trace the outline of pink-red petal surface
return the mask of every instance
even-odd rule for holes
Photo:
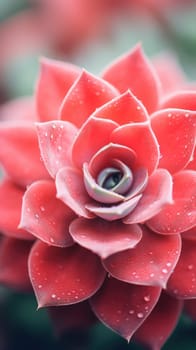
[[[74,211],[77,215],[88,218],[94,217],[94,215],[89,212],[85,207],[85,204],[89,202],[89,197],[84,186],[82,174],[80,170],[70,167],[65,167],[60,170],[57,174],[56,178],[57,198],[61,199],[64,203]]]
[[[80,245],[88,249],[97,254],[102,258],[105,258],[114,253],[128,249],[133,247],[141,240],[142,236],[142,231],[139,226],[135,225],[125,225],[119,221],[115,222],[108,222],[104,220],[98,219],[87,220],[82,218],[78,218],[71,223],[70,228],[70,233],[74,240]]]
[[[152,350],[160,350],[170,335],[173,331],[179,319],[182,308],[182,301],[173,298],[165,293],[162,293],[160,298],[154,309],[153,309],[151,313],[145,321],[139,328],[134,335],[134,339],[148,348]]]
[[[110,119],[116,122],[120,125],[126,124],[132,122],[142,122],[148,120],[148,115],[146,110],[140,101],[128,90],[128,91],[110,101],[96,110],[93,114],[95,116],[102,118]]]
[[[160,146],[160,150],[161,156],[159,164],[159,167],[168,169],[172,173],[179,171],[184,168],[189,161],[192,155],[194,148],[195,144],[196,132],[196,112],[189,111],[185,110],[175,109],[166,109],[155,113],[151,119],[151,125]]]
[[[78,167],[82,168],[83,163],[90,161],[91,157],[101,148],[109,143],[110,143],[111,135],[112,131],[118,126],[118,124],[110,120],[93,117],[90,117],[82,127],[79,132],[77,136],[73,145],[72,152],[73,161]]]
[[[196,92],[191,90],[189,91],[182,91],[176,92],[167,97],[166,99],[162,101],[160,108],[163,109],[171,108],[175,108],[194,111],[196,110]]]
[[[117,88],[118,88],[121,93],[124,93],[129,88],[135,96],[142,102],[149,112],[151,112],[155,110],[157,106],[159,98],[159,82],[155,72],[153,68],[143,53],[140,46],[138,44],[132,51],[122,56],[108,66],[101,76],[108,81]]]
[[[73,85],[65,97],[61,106],[60,115],[60,119],[69,121],[78,127],[80,127],[86,120],[96,109],[117,96],[118,96],[118,92],[115,88],[105,81],[85,71],[83,71],[79,77]]]
[[[41,121],[46,121],[58,119],[58,111],[64,97],[73,83],[80,73],[80,69],[73,65],[67,63],[67,64],[53,60],[43,58],[41,62],[41,69],[40,74],[37,85],[36,97],[37,103],[37,109],[39,117]]]
[[[196,225],[196,172],[190,170],[185,170],[176,174],[173,178],[174,183],[173,186],[173,199],[174,199],[172,204],[168,204],[162,209],[160,213],[148,221],[148,226],[153,230],[162,234],[173,234],[173,233],[186,231],[190,229]]]
[[[151,285],[165,287],[167,281],[176,265],[180,254],[181,246],[181,240],[179,235],[165,236],[158,235],[144,227],[142,227],[143,235],[139,243],[133,248],[113,255],[104,260],[104,265],[106,269],[112,276],[125,282],[141,285]]]
[[[42,123],[37,124],[37,130],[40,149],[42,158],[47,169],[49,173],[52,177],[55,177],[59,169],[67,165],[71,165],[71,146],[77,132],[77,128],[69,122],[57,121]]]
[[[130,123],[115,129],[112,134],[111,138],[111,142],[123,145],[132,149],[136,153],[138,165],[146,168],[149,172],[149,174],[153,172],[156,168],[158,164],[159,156],[159,150],[157,141],[153,132],[152,131],[148,122],[141,123]]]
[[[22,198],[25,191],[8,179],[4,179],[0,184],[0,231],[7,236],[20,239],[29,240],[33,240],[34,238],[30,233],[18,228],[19,222],[20,222],[22,202]]]
[[[5,121],[35,121],[37,120],[37,116],[35,106],[34,99],[31,97],[22,97],[24,98],[19,98],[6,102],[5,103],[1,105],[0,112],[0,120]]]
[[[40,154],[36,132],[34,126],[30,123],[5,123],[7,122],[1,124],[0,131],[0,160],[5,170],[12,179],[18,184],[25,187],[27,185],[36,180],[49,177],[43,163],[40,158]]]
[[[29,277],[28,272],[27,263],[28,257],[32,243],[27,241],[20,240],[11,238],[7,238],[3,237],[0,242],[0,283],[13,288],[17,289],[21,291],[27,291],[32,290],[32,288]]]
[[[189,299],[196,298],[196,253],[195,255],[196,247],[196,243],[195,241],[183,239],[182,242],[182,251],[177,265],[167,284],[167,290],[175,297],[185,299]]]
[[[161,289],[159,287],[137,286],[132,285],[116,280],[112,278],[108,278],[98,293],[91,298],[91,306],[97,317],[107,326],[129,341],[136,330],[138,329],[148,316],[158,301]]]
[[[30,185],[24,195],[23,199],[23,203],[21,216],[20,227],[32,233],[36,237],[40,239],[44,242],[55,246],[64,247],[72,245],[73,241],[69,233],[69,225],[75,216],[73,212],[61,201],[56,198],[56,190],[55,186],[53,182],[48,180],[41,180]]]
[[[49,246],[39,241],[32,248],[29,260],[29,272],[32,284],[35,292],[39,307],[48,306],[66,305],[78,303],[90,297],[99,289],[103,282],[106,274],[98,257],[94,254],[76,245],[66,248],[60,248]]]
[[[123,221],[128,224],[139,223],[145,222],[155,215],[160,212],[165,205],[172,202],[172,178],[168,171],[164,169],[157,169],[149,178],[148,183],[140,201],[132,213],[129,214]]]

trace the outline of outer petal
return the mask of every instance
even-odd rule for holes
[[[80,69],[73,65],[60,62],[43,58],[41,62],[41,69],[36,91],[38,115],[39,115],[41,121],[55,120],[58,116],[58,111],[61,103],[64,97],[71,86],[80,73]]]
[[[4,237],[0,243],[0,283],[4,284],[7,286],[21,290],[27,291],[32,289],[30,281],[28,274],[27,262],[29,253],[32,243],[27,241],[25,241],[9,238]]]
[[[138,162],[139,165],[148,169],[150,175],[156,168],[158,164],[159,158],[159,150],[157,141],[150,127],[149,123],[144,122],[140,123],[127,124],[118,128],[113,131],[111,138],[111,142],[120,144],[128,147],[132,149],[136,153]]]
[[[12,237],[20,239],[34,240],[34,237],[24,230],[18,228],[20,220],[22,203],[22,198],[25,192],[19,187],[9,180],[4,180],[0,185],[0,231],[6,235]]]
[[[111,134],[114,129],[119,126],[118,124],[110,120],[103,119],[94,117],[90,117],[83,126],[80,130],[77,136],[73,145],[72,151],[73,161],[78,167],[82,168],[83,162],[88,162],[95,153],[101,148],[109,143],[110,143]]]
[[[119,94],[117,90],[112,86],[108,83],[101,79],[85,71],[83,71],[79,77],[73,85],[65,97],[61,106],[60,115],[60,119],[69,121],[79,127],[83,124],[88,117],[95,111],[97,107],[101,106],[115,97]]]
[[[196,112],[192,112],[184,110],[176,109],[165,109],[167,110],[162,110],[152,115],[151,123],[152,127],[157,139],[160,146],[160,150],[161,156],[160,160],[159,167],[168,169],[172,174],[184,168],[191,158],[194,148],[195,144],[196,132]]]
[[[2,123],[0,129],[0,160],[5,170],[12,179],[18,184],[24,186],[28,185],[32,182],[36,180],[49,177],[43,164],[40,158],[40,154],[38,144],[38,142],[35,130],[31,123],[26,124]]]
[[[196,298],[196,253],[195,255],[196,247],[196,242],[189,240],[182,240],[183,244],[182,245],[182,251],[177,265],[167,284],[167,290],[173,295],[178,298],[189,299]]]
[[[83,330],[94,324],[97,320],[94,314],[91,309],[88,301],[85,301],[77,304],[58,307],[52,307],[48,308],[49,315],[52,320],[53,325],[56,330],[57,334],[58,335],[62,335],[64,331],[70,330],[74,330],[78,329]]]
[[[45,164],[46,168],[52,177],[55,177],[58,170],[67,165],[71,165],[71,146],[77,132],[77,128],[72,124],[68,122],[58,121],[49,122],[37,124],[37,130],[41,155]]]
[[[136,332],[134,335],[134,340],[138,341],[148,348],[154,350],[160,350],[176,326],[179,319],[182,308],[182,301],[177,300],[166,294],[162,293],[160,298],[154,309],[146,320]]]
[[[161,109],[172,108],[176,108],[180,109],[196,111],[196,91],[190,91],[192,90],[189,91],[180,91],[176,93],[174,93],[169,96],[164,100],[162,102],[160,107]]]
[[[69,233],[69,225],[75,216],[73,212],[63,203],[56,198],[56,189],[54,183],[51,181],[46,181],[42,180],[34,183],[30,186],[28,188],[23,198],[22,214],[21,218],[20,227],[25,229],[33,234],[34,236],[51,245],[62,247],[70,246],[74,243]]]
[[[143,53],[140,46],[138,44],[131,52],[119,58],[108,67],[106,69],[102,74],[103,78],[119,89],[120,92],[123,93],[129,88],[137,98],[142,101],[142,102],[149,112],[151,112],[155,110],[158,104],[159,94],[159,85],[158,78],[151,65],[146,58]]]
[[[0,119],[4,121],[22,121],[20,120],[27,121],[35,121],[37,120],[37,116],[34,104],[34,99],[31,97],[24,97],[22,98],[18,98],[14,100],[9,101],[1,105],[0,112]]]
[[[160,286],[165,287],[167,281],[176,265],[179,258],[181,246],[181,241],[180,236],[176,235],[172,236],[162,236],[155,234],[143,226],[142,230],[143,234],[141,241],[132,249],[118,253],[108,258],[103,262],[106,269],[112,276],[125,282],[143,285]]]
[[[153,59],[153,65],[155,69],[155,70],[158,75],[161,82],[162,91],[163,91],[165,95],[180,88],[185,87],[185,84],[187,84],[185,75],[181,68],[177,58],[170,53],[166,52],[166,54],[163,54],[159,55]]]
[[[176,174],[173,178],[174,183],[173,192],[173,197],[174,199],[173,204],[168,204],[162,209],[160,213],[148,221],[148,226],[155,231],[163,234],[167,234],[186,231],[186,230],[190,229],[196,225],[196,172],[190,170],[185,170]]]
[[[196,241],[196,226],[193,227],[193,228],[189,230],[182,233],[181,234],[182,238],[187,239],[193,240]]]
[[[62,249],[63,248],[50,247],[39,241],[33,246],[29,259],[29,272],[31,280],[38,302],[38,307],[49,306],[66,305],[78,303],[90,297],[99,289],[103,282],[105,277],[105,272],[98,257],[90,252],[76,245],[71,247]]]
[[[64,203],[74,211],[77,215],[82,216],[88,218],[94,217],[94,215],[89,212],[85,207],[86,203],[88,203],[90,199],[84,187],[83,178],[83,174],[77,169],[69,167],[65,167],[60,170],[57,174],[56,178],[57,198],[61,199]]]
[[[142,236],[142,232],[138,225],[126,225],[118,221],[111,223],[101,219],[87,220],[82,218],[78,218],[71,223],[70,228],[70,233],[75,241],[82,246],[92,251],[97,254],[102,258],[105,258],[114,253],[134,247],[141,240]]]
[[[138,329],[148,316],[156,304],[160,294],[161,289],[157,287],[135,286],[110,278],[105,281],[105,282],[100,291],[91,298],[91,305],[97,317],[107,326],[129,341],[136,330]]]
[[[143,195],[140,201],[132,213],[125,217],[124,223],[131,224],[136,223],[140,223],[144,222],[154,216],[162,210],[168,203],[172,203],[172,178],[168,171],[163,169],[157,169],[150,177],[146,189],[144,190]]]
[[[110,119],[116,122],[120,125],[126,124],[132,122],[143,122],[147,120],[148,120],[148,116],[147,112],[145,108],[139,100],[128,90],[128,91],[124,93],[116,98],[97,109],[93,115],[97,117],[102,118]]]

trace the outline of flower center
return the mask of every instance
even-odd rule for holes
[[[107,168],[101,171],[99,175],[98,174],[97,182],[101,187],[108,190],[112,189],[117,185],[118,185],[123,176],[123,175],[120,170],[116,168],[110,167],[111,168]]]

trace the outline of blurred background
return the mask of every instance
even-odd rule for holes
[[[33,94],[39,67],[39,56],[45,56],[71,62],[84,67],[91,72],[98,74],[110,61],[134,46],[137,42],[141,42],[147,55],[151,57],[160,56],[163,52],[170,53],[177,59],[190,80],[196,81],[196,1],[192,0],[13,0],[0,0],[0,105],[2,106],[8,101],[20,97]],[[0,350],[46,349],[89,350],[107,349],[118,350],[129,349],[142,350],[140,346],[132,343],[127,345],[125,341],[101,325],[94,325],[89,331],[67,331],[58,338],[54,331],[46,310],[35,311],[37,306],[33,295],[17,293],[2,287],[0,291]],[[186,350],[196,350],[196,326],[184,315],[175,332],[162,350],[188,349]]]

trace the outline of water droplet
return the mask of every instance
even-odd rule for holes
[[[168,272],[168,270],[166,269],[162,269],[162,273],[167,274]]]
[[[171,262],[167,262],[166,264],[169,268],[172,264]]]
[[[59,144],[57,148],[59,152],[60,151],[62,150],[62,146],[60,145]]]
[[[46,133],[45,131],[44,136],[47,137],[48,135],[47,131]]]
[[[36,213],[35,216],[36,219],[39,219],[39,214]]]
[[[54,243],[54,238],[52,237],[50,237],[50,242],[53,243]]]
[[[144,301],[149,302],[150,300],[150,295],[146,295],[145,297],[144,295]]]
[[[38,285],[38,288],[41,289],[42,287],[42,285]]]
[[[130,314],[134,314],[135,311],[133,310],[129,310],[128,314],[129,313]]]
[[[137,314],[138,319],[139,318],[143,318],[144,316],[144,314],[140,312],[138,313]]]
[[[45,207],[43,206],[41,206],[40,209],[43,213],[45,211]]]
[[[51,298],[55,299],[56,298],[56,294],[52,294],[51,297]]]
[[[139,106],[137,106],[137,110],[140,110],[142,108]]]
[[[191,265],[188,265],[188,270],[192,270],[193,268],[193,264],[189,264]]]

